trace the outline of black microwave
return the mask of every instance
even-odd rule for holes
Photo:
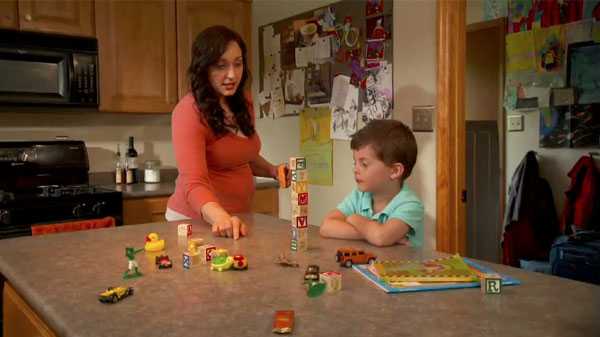
[[[0,105],[76,106],[97,107],[99,102],[98,81],[98,44],[96,39],[79,37],[46,34],[0,29]]]

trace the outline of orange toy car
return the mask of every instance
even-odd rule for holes
[[[369,252],[352,248],[341,248],[337,250],[336,257],[336,262],[340,263],[340,265],[349,268],[354,264],[369,264],[376,260],[376,256]]]
[[[272,331],[276,333],[283,334],[287,334],[292,332],[294,324],[294,311],[288,310],[279,310],[281,311],[276,311]]]

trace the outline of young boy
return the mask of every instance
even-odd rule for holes
[[[423,205],[417,196],[404,184],[404,180],[409,177],[417,157],[417,147],[415,137],[409,128],[400,121],[392,120],[373,120],[362,129],[352,136],[351,143],[354,161],[354,174],[357,187],[335,209],[328,213],[320,227],[320,234],[324,237],[347,239],[363,239],[376,246],[389,246],[397,243],[420,247],[423,242]]]

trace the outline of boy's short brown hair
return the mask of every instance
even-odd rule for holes
[[[396,163],[401,163],[404,167],[403,180],[409,177],[416,162],[417,156],[417,147],[416,140],[413,133],[406,125],[399,121],[395,120],[373,120],[364,127],[351,136],[351,150],[358,150],[364,146],[371,145],[379,160],[383,161],[386,165],[390,166]]]

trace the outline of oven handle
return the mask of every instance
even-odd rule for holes
[[[31,226],[31,232],[34,236],[54,233],[58,233],[69,232],[93,229],[105,228],[112,227],[116,226],[116,219],[110,216],[105,218],[93,219],[89,219],[74,221],[64,222],[51,224],[35,225],[35,224]]]

